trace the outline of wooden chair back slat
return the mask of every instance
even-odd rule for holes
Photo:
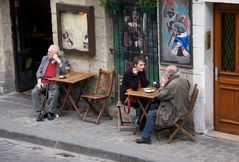
[[[106,95],[110,95],[113,87],[115,75],[115,71],[114,70],[110,71],[108,71],[100,69],[99,72],[99,77],[96,88],[95,93],[105,93]]]
[[[112,118],[107,108],[107,101],[110,97],[112,90],[114,82],[115,75],[115,71],[113,70],[109,71],[100,69],[99,72],[99,77],[96,85],[95,92],[91,94],[87,95],[82,95],[82,96],[86,101],[88,104],[88,106],[84,115],[83,120],[84,121],[91,121],[86,119],[87,117],[87,115],[90,109],[94,111],[97,115],[97,118],[95,122],[97,124],[99,124],[100,120],[101,116],[102,118],[103,113],[109,117],[111,120]],[[97,106],[99,110],[96,110],[98,109],[94,106]]]
[[[190,116],[193,110],[196,103],[196,102],[198,95],[199,91],[198,86],[199,85],[195,84],[193,90],[189,103],[189,106],[187,116]]]

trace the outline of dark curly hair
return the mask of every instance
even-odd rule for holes
[[[132,64],[133,66],[138,64],[139,61],[141,61],[145,63],[146,65],[146,60],[144,56],[142,55],[137,55],[139,56],[135,56],[133,59]]]

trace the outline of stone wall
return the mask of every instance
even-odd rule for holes
[[[15,90],[15,85],[14,64],[14,58],[12,44],[12,37],[11,24],[10,11],[10,7],[9,0],[1,0],[0,3],[0,94],[4,94]]]
[[[112,20],[110,16],[105,10],[103,7],[99,6],[99,2],[95,0],[51,0],[52,23],[53,37],[53,39],[54,43],[58,43],[56,14],[56,3],[60,3],[78,5],[94,6],[95,24],[95,34],[96,48],[96,52],[94,56],[87,56],[81,55],[78,53],[64,53],[67,58],[68,58],[73,70],[77,70],[90,72],[94,72],[98,73],[98,72],[100,68],[107,69],[113,69],[114,67],[113,55],[110,53],[109,48],[113,47]]]
[[[107,69],[109,70],[114,69],[114,58],[112,54],[110,53],[109,48],[113,48],[113,24],[111,16],[108,12],[106,12],[105,8],[99,5],[99,1],[95,0],[51,0],[52,23],[53,37],[53,41],[54,43],[58,43],[57,27],[56,8],[56,3],[59,3],[77,5],[90,6],[94,6],[95,26],[95,37],[96,51],[94,56],[89,56],[81,55],[78,53],[64,53],[64,54],[68,59],[71,65],[72,69],[73,70],[78,71],[93,72],[98,74],[100,68]],[[93,78],[88,81],[88,86],[90,87],[85,88],[89,91],[91,91],[94,87],[95,81],[96,83],[96,78]]]

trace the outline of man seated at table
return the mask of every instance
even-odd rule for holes
[[[147,78],[144,70],[146,61],[144,57],[141,55],[140,55],[133,58],[132,65],[133,67],[126,71],[123,77],[122,85],[121,90],[120,97],[122,104],[126,104],[127,106],[127,103],[125,103],[127,96],[125,95],[126,91],[130,89],[135,91],[139,88],[143,87],[143,88],[148,86],[149,84],[149,82]],[[139,123],[139,119],[142,113],[142,111],[139,106],[135,98],[131,97],[130,99],[130,103],[132,107],[136,108],[136,112],[135,125],[138,127],[143,127],[144,124],[143,123]],[[141,98],[141,102],[145,105],[145,100]]]
[[[142,136],[140,139],[136,139],[136,143],[140,144],[141,143],[147,143],[147,144],[151,143],[151,136],[155,126],[162,128],[168,128],[174,125],[178,119],[187,113],[189,104],[189,93],[190,87],[189,82],[185,78],[181,77],[177,67],[175,65],[171,65],[166,68],[166,72],[165,73],[162,77],[160,82],[161,86],[159,89],[158,94],[158,99],[160,100],[160,104],[157,110],[153,110],[148,113],[148,117],[144,128]]]
[[[57,106],[59,94],[59,86],[56,82],[52,81],[50,81],[46,78],[51,78],[57,76],[59,76],[61,72],[63,72],[68,63],[67,59],[63,56],[59,56],[59,49],[58,45],[51,45],[48,50],[47,56],[43,56],[41,63],[37,71],[36,75],[37,79],[37,83],[33,90],[32,91],[32,96],[33,106],[35,107],[37,114],[37,121],[44,121],[45,116],[46,118],[47,116],[48,120],[53,120],[55,116],[55,114],[57,110]],[[43,109],[43,104],[40,95],[44,90],[48,93],[48,97],[46,103],[46,113]]]

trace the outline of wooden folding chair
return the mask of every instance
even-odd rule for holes
[[[123,130],[133,129],[133,125],[132,121],[130,117],[130,114],[124,115],[122,113],[122,109],[124,106],[121,102],[120,98],[120,94],[123,78],[123,76],[119,75],[118,76],[118,100],[116,106],[117,110],[118,124],[118,131]]]
[[[199,91],[198,86],[196,83],[194,86],[192,95],[190,99],[188,111],[186,115],[178,120],[175,124],[174,126],[176,127],[176,128],[169,137],[168,141],[166,142],[170,143],[179,131],[180,131],[186,135],[188,136],[191,141],[195,141],[195,135],[191,132],[190,131],[190,130],[185,127],[185,124],[190,117],[192,113],[194,107],[198,96]]]
[[[111,119],[112,119],[106,106],[107,102],[107,101],[110,97],[112,91],[113,83],[114,85],[115,72],[114,70],[110,71],[108,71],[100,69],[99,72],[99,79],[98,79],[94,93],[86,95],[82,95],[82,98],[84,98],[88,104],[88,106],[84,115],[83,120],[83,121],[87,121],[91,122],[93,121],[89,119],[91,118],[87,118],[88,113],[90,109],[94,111],[98,116],[97,115],[97,119],[94,123],[99,124],[101,116],[102,118],[103,113],[109,117]],[[96,106],[99,107],[99,110],[97,110]]]

